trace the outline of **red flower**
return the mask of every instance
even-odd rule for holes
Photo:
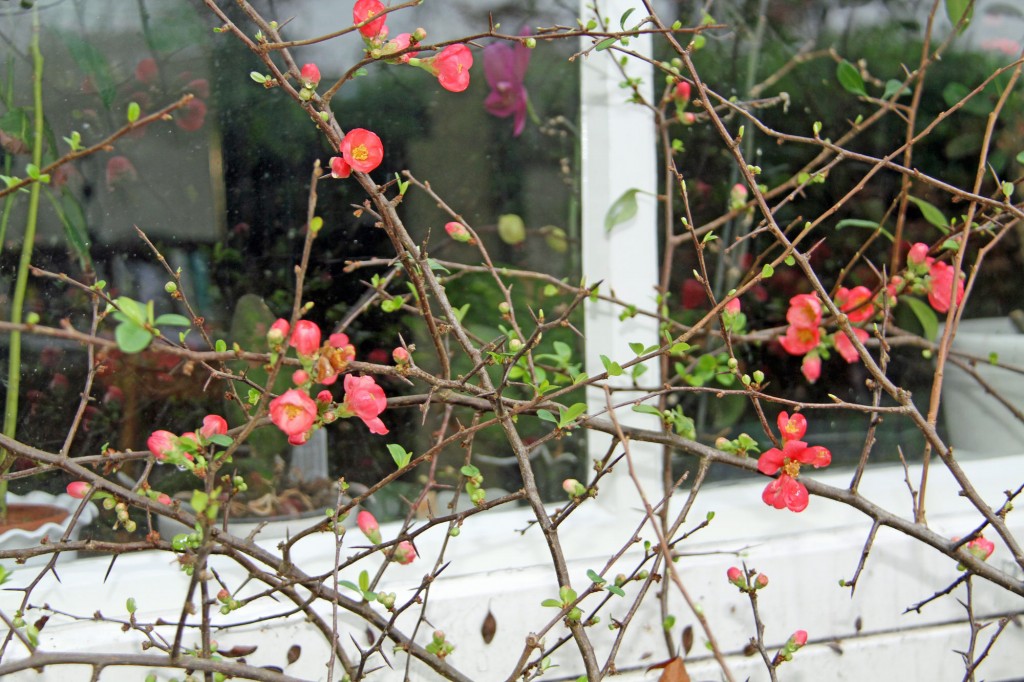
[[[321,341],[321,333],[320,329],[314,322],[307,320],[300,320],[296,323],[290,339],[289,345],[296,348],[297,353],[301,356],[310,356],[315,354],[319,350]]]
[[[850,323],[858,323],[870,319],[874,313],[874,308],[871,302],[871,292],[866,286],[856,286],[852,290],[845,287],[840,287],[835,296],[835,302],[842,312],[846,312]]]
[[[412,36],[408,33],[401,33],[391,40],[385,45],[383,50],[384,54],[389,55],[402,51],[410,47]],[[418,51],[410,51],[404,53],[397,57],[385,60],[391,63],[406,63],[412,58],[418,55]]]
[[[352,170],[367,173],[378,167],[383,160],[383,148],[380,138],[374,133],[368,130],[360,128],[354,128],[347,133],[340,144],[340,150],[344,161]]]
[[[301,67],[300,73],[303,87],[309,89],[315,89],[320,81],[321,79],[321,74],[316,64],[308,63]]]
[[[928,244],[918,242],[913,245],[908,252],[907,259],[909,264],[919,264],[928,262],[930,260],[927,255],[929,250]]]
[[[801,371],[807,381],[813,384],[820,378],[821,370],[821,357],[814,353],[808,353],[803,359],[801,367]]]
[[[787,320],[792,326],[803,329],[815,328],[820,325],[822,317],[821,306],[815,294],[800,294],[790,298],[790,305],[786,316]]]
[[[842,331],[838,331],[832,337],[837,351],[847,363],[854,363],[859,359],[859,355],[856,349],[848,337]],[[865,330],[858,328],[854,328],[853,333],[862,344],[867,340],[869,335]]]
[[[150,84],[155,83],[158,77],[158,67],[156,61],[152,58],[146,58],[139,61],[135,68],[134,75],[135,79],[141,83]]]
[[[177,447],[178,437],[174,434],[165,430],[158,430],[153,432],[147,440],[147,447],[157,460],[163,460],[174,452]]]
[[[446,47],[442,52],[432,59],[432,72],[435,73],[441,86],[445,89],[452,92],[462,92],[468,88],[470,81],[470,69],[473,63],[473,56],[469,48],[462,44],[454,44]]]
[[[807,431],[807,420],[801,413],[795,413],[791,416],[784,411],[779,413],[777,420],[777,424],[782,436],[784,442],[801,439]]]
[[[377,37],[382,33],[386,34],[387,30],[385,24],[386,20],[386,16],[380,16],[373,20],[386,9],[379,0],[357,0],[353,7],[353,23],[357,24],[372,19],[367,23],[359,28],[360,34],[367,38],[373,39]]]
[[[226,420],[220,416],[211,414],[204,417],[202,427],[199,432],[203,437],[208,439],[215,435],[226,435],[228,428]]]
[[[344,381],[345,396],[344,404],[349,411],[361,419],[371,432],[380,435],[384,435],[389,432],[379,417],[387,405],[386,397],[383,391],[376,383],[372,376],[365,376],[357,377],[350,374],[345,376]]]
[[[762,498],[765,503],[777,509],[787,508],[794,512],[801,512],[808,506],[809,498],[808,492],[803,484],[783,473],[778,479],[770,482],[763,492]]]
[[[317,415],[317,407],[315,402],[305,393],[296,389],[290,389],[270,402],[270,416],[273,423],[282,431],[290,437],[303,435],[312,427]]]
[[[946,263],[937,261],[930,264],[930,287],[928,293],[928,301],[937,312],[944,313],[948,311],[951,305],[954,274],[954,268]],[[956,304],[960,304],[964,296],[965,290],[962,278],[956,281]]]
[[[175,119],[176,125],[181,129],[187,132],[194,132],[202,128],[204,124],[207,108],[204,102],[201,99],[195,98],[188,102],[182,111],[181,115]]]
[[[820,331],[817,326],[811,327],[799,327],[795,325],[790,325],[785,336],[780,337],[779,341],[785,351],[792,355],[803,355],[809,352],[818,346],[820,342]]]
[[[343,349],[350,345],[349,337],[343,333],[334,333],[329,336],[328,343],[332,348]]]

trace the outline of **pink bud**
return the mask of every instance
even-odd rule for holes
[[[444,229],[450,237],[457,242],[468,243],[472,241],[472,237],[471,235],[465,226],[458,222],[447,222]]]
[[[306,383],[309,379],[309,374],[305,371],[300,369],[295,371],[292,375],[292,380],[295,385],[300,386]]]
[[[328,404],[332,402],[333,398],[331,392],[327,390],[322,390],[317,394],[316,399],[317,402],[323,404]]]
[[[993,542],[988,540],[982,536],[980,536],[968,542],[966,547],[969,552],[980,560],[985,561],[994,552],[995,546]]]
[[[350,345],[349,337],[343,333],[330,334],[328,341],[331,347],[340,349]]]
[[[67,494],[78,499],[84,499],[90,491],[92,486],[88,483],[83,481],[75,481],[68,484],[66,490]]]
[[[172,454],[177,445],[178,437],[174,434],[165,430],[158,430],[153,432],[147,440],[147,446],[151,453],[159,460],[165,459],[168,455]]]
[[[726,303],[725,307],[725,311],[734,314],[738,314],[741,310],[741,304],[739,298],[733,298]]]
[[[373,514],[366,510],[361,510],[357,516],[357,525],[362,533],[374,544],[379,544],[381,540],[378,523]]]
[[[396,364],[401,365],[409,364],[410,358],[408,351],[402,347],[397,347],[392,351],[392,356]]]
[[[299,355],[306,356],[310,356],[314,354],[319,350],[321,339],[321,332],[318,326],[314,322],[307,320],[301,320],[296,323],[291,338],[290,345],[295,348]]]
[[[759,589],[763,588],[767,586],[769,581],[766,575],[760,573],[755,580],[755,588]]]
[[[272,347],[281,345],[286,339],[290,329],[290,325],[287,320],[280,318],[272,324],[267,334],[267,338],[268,344]]]
[[[413,562],[417,557],[416,551],[412,544],[408,541],[402,541],[397,546],[394,553],[394,560],[401,565],[407,565]]]
[[[808,637],[808,633],[803,630],[798,630],[793,633],[790,639],[790,641],[794,646],[795,649],[802,647],[806,644]]]
[[[158,503],[166,505],[171,505],[172,499],[165,493],[160,493],[156,499]]]
[[[220,416],[211,414],[204,417],[202,427],[199,432],[203,437],[208,439],[215,435],[226,435],[228,428],[226,420]]]
[[[226,588],[222,588],[217,594],[218,601],[225,603],[230,599],[230,593]]]
[[[303,65],[300,72],[304,87],[310,89],[315,89],[322,78],[320,72],[316,65],[312,63],[307,64]]]
[[[927,244],[918,242],[913,245],[908,253],[907,259],[910,264],[920,264],[926,262],[929,249]]]
[[[343,159],[345,158],[338,156],[340,157],[331,157],[329,162],[332,178],[339,179],[348,178],[351,173],[351,166]]]
[[[691,96],[691,86],[689,82],[683,81],[677,83],[675,87],[674,98],[681,102],[688,102]]]
[[[741,585],[744,581],[743,571],[739,568],[734,566],[727,569],[727,577],[729,581],[734,584]]]

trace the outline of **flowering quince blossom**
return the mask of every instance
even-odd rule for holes
[[[286,339],[290,330],[290,325],[287,320],[280,318],[273,323],[268,331],[267,336],[268,345],[273,346],[280,346]]]
[[[383,147],[380,139],[374,132],[361,128],[356,128],[349,131],[343,139],[339,147],[343,160],[351,169],[359,172],[368,173],[377,168],[383,160]],[[332,176],[334,171],[332,163]]]
[[[850,322],[855,324],[870,319],[874,314],[874,307],[871,301],[871,290],[864,286],[858,286],[851,289],[840,287],[835,296],[835,302],[842,312],[846,313]]]
[[[928,301],[937,312],[944,313],[948,311],[951,305],[954,274],[954,268],[947,263],[936,261],[930,264],[929,272],[930,278],[930,287],[928,293]],[[963,278],[958,278],[956,284],[956,301],[958,306],[961,302],[965,293]]]
[[[360,418],[372,433],[383,435],[387,434],[388,430],[379,417],[388,404],[382,388],[376,384],[374,377],[370,376],[357,377],[350,374],[345,376],[344,381],[345,398],[343,406],[351,413]]]
[[[403,541],[397,544],[393,557],[394,561],[402,565],[407,565],[413,562],[417,557],[416,551],[412,544],[408,541]]]
[[[303,437],[312,427],[316,419],[318,412],[316,404],[306,393],[296,389],[290,389],[270,402],[270,417],[272,422],[289,437],[289,441]]]
[[[806,421],[799,413],[790,417],[786,412],[779,415],[778,423],[783,435],[783,449],[772,448],[764,452],[759,458],[757,467],[760,472],[770,476],[782,470],[782,474],[766,486],[761,498],[765,503],[778,509],[787,508],[795,512],[803,511],[807,507],[809,500],[808,492],[803,484],[796,480],[799,473],[801,464],[809,464],[817,468],[828,466],[831,461],[831,452],[822,446],[808,446],[806,442],[796,439],[796,433],[802,437],[806,429]]]
[[[386,55],[390,55],[399,52],[408,48],[412,45],[412,35],[408,33],[402,33],[387,42],[382,51]],[[384,60],[389,63],[393,63],[397,64],[408,63],[410,59],[415,57],[419,54],[418,51],[408,51],[396,57]]]
[[[917,265],[925,263],[930,263],[932,259],[927,256],[929,249],[927,244],[918,242],[913,245],[909,251],[907,257],[908,263],[912,265]]]
[[[483,51],[485,77],[491,90],[483,103],[487,112],[498,118],[513,116],[513,137],[518,137],[524,130],[528,105],[528,95],[524,85],[524,78],[529,63],[531,50],[521,43],[513,45],[503,42],[489,44]]]
[[[67,494],[76,499],[84,499],[90,491],[92,486],[88,483],[84,481],[75,481],[68,484],[66,490]]]
[[[319,350],[321,341],[321,332],[318,326],[314,322],[307,320],[299,320],[296,324],[291,336],[289,345],[295,348],[297,352],[300,356],[312,356]]]
[[[329,164],[332,177],[336,179],[341,179],[348,178],[351,173],[351,166],[341,157],[330,157]]]
[[[407,350],[402,347],[396,347],[392,353],[392,357],[395,363],[400,366],[410,364],[410,356]]]
[[[181,112],[179,116],[175,118],[175,124],[182,130],[188,132],[194,132],[199,130],[204,126],[207,107],[201,99],[195,98],[188,102]]]
[[[374,544],[379,544],[382,540],[379,530],[379,525],[373,514],[366,510],[361,510],[357,516],[357,525],[362,533]]]
[[[199,432],[204,438],[208,439],[215,435],[226,435],[228,428],[226,420],[222,416],[212,414],[204,417],[202,427]]]
[[[357,24],[369,20],[367,23],[359,28],[360,34],[366,38],[371,39],[378,38],[382,34],[386,35],[387,29],[385,25],[386,19],[386,15],[373,19],[385,11],[384,5],[378,0],[357,0],[353,7],[353,22]]]
[[[808,353],[820,344],[820,331],[817,326],[811,327],[799,327],[791,324],[787,329],[785,336],[779,338],[779,343],[788,354],[795,355],[803,355]]]
[[[859,355],[856,349],[847,335],[841,331],[837,331],[832,337],[836,350],[846,362],[851,364],[855,362],[859,359]],[[868,339],[869,335],[865,330],[858,328],[853,328],[854,335],[862,344]]]
[[[174,434],[165,430],[158,430],[153,432],[147,440],[147,447],[157,460],[164,460],[176,450],[178,442],[178,437]]]
[[[473,56],[468,47],[462,44],[454,44],[446,47],[436,56],[426,60],[422,60],[422,65],[438,78],[440,85],[445,89],[451,92],[462,92],[468,88],[470,81],[470,69],[473,63]]]
[[[980,560],[985,561],[994,552],[995,546],[993,542],[981,536],[979,536],[967,543],[966,547],[969,552]]]
[[[791,298],[786,317],[791,326],[801,329],[817,328],[821,323],[822,317],[821,305],[815,294],[798,294]]]
[[[455,241],[463,243],[472,243],[473,239],[472,236],[465,226],[458,222],[453,221],[445,224],[445,232]]]
[[[301,67],[300,73],[303,87],[307,89],[315,89],[321,80],[321,74],[316,64],[308,63]]]

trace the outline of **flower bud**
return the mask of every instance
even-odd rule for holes
[[[268,345],[272,348],[279,346],[284,342],[290,329],[289,321],[279,318],[271,326],[267,334],[267,339]]]
[[[301,71],[301,75],[303,87],[311,90],[316,88],[321,79],[321,75],[317,66],[311,62],[302,66]]]
[[[303,385],[309,381],[309,374],[305,371],[300,369],[293,372],[292,377],[292,382],[297,386]]]
[[[168,281],[164,286],[165,292],[169,294],[173,294],[177,292],[178,288],[175,282]]]
[[[321,333],[320,329],[314,322],[307,320],[299,320],[296,324],[291,337],[290,345],[296,349],[297,353],[301,356],[312,356],[319,350],[321,339]]]
[[[402,347],[397,347],[393,350],[392,355],[393,359],[397,365],[402,366],[408,365],[410,362],[410,357],[408,351]]]
[[[576,479],[572,478],[564,479],[562,486],[564,491],[572,498],[579,498],[585,496],[587,493],[587,488]]]
[[[402,565],[407,565],[413,562],[417,557],[416,551],[412,544],[408,541],[402,541],[397,546],[393,555],[394,561]]]
[[[457,242],[466,243],[471,243],[473,239],[466,227],[460,223],[452,221],[445,224],[445,230],[450,237]]]
[[[380,544],[381,540],[381,536],[379,530],[379,525],[373,514],[366,510],[361,510],[357,516],[357,525],[362,533],[374,544]]]
[[[88,494],[91,489],[91,485],[84,481],[75,481],[68,484],[66,490],[69,496],[79,499],[84,499]]]
[[[743,590],[746,586],[745,576],[740,568],[733,566],[727,570],[728,581]]]
[[[524,42],[525,46],[529,49],[534,49],[537,43],[535,38],[529,36]]]
[[[769,581],[766,575],[762,573],[756,577],[754,585],[755,589],[761,589],[767,586]]]
[[[808,633],[803,630],[797,630],[792,635],[788,643],[794,651],[802,647],[806,644],[808,637]]]

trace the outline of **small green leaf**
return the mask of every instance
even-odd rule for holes
[[[215,344],[215,350],[218,352],[226,352],[227,346],[226,342],[222,339],[218,339]]]
[[[537,416],[542,420],[550,422],[558,425],[558,419],[549,411],[545,409],[539,409],[537,412]]]
[[[586,403],[579,402],[581,403],[575,403],[564,411],[561,416],[561,424],[567,424],[573,422],[586,411],[587,407]]]
[[[634,188],[626,190],[612,205],[607,212],[604,221],[606,232],[610,231],[616,226],[633,218],[636,214],[638,209],[636,195],[641,190]]]
[[[268,79],[265,75],[255,71],[250,72],[250,78],[257,83],[262,84],[266,83]]]
[[[194,489],[190,504],[197,514],[202,514],[207,508],[209,501],[209,497],[205,492]]]
[[[792,266],[796,263],[795,258],[792,254],[790,255],[789,255],[784,259],[784,263],[788,266]]]
[[[894,95],[898,97],[907,94],[908,90],[901,81],[894,79],[890,79],[886,83],[882,98],[883,99],[888,99]]]
[[[946,250],[956,252],[960,250],[960,245],[958,241],[954,239],[947,239],[941,244],[940,250]]]
[[[673,344],[669,350],[670,354],[684,354],[689,351],[691,347],[690,344],[683,342]]]
[[[641,343],[635,342],[630,342],[629,345],[630,349],[634,352],[635,355],[639,356],[643,354],[645,346]]]
[[[848,61],[844,60],[838,64],[836,75],[842,87],[850,93],[863,96],[867,95],[864,86],[864,81],[858,69]]]
[[[922,199],[912,196],[907,196],[908,200],[915,204],[920,210],[926,221],[943,231],[943,233],[948,233],[949,222],[940,209],[939,209],[932,204]]]
[[[706,244],[719,238],[712,232],[707,232],[701,240],[701,244]]]
[[[127,113],[127,119],[129,123],[133,123],[137,121],[140,117],[141,111],[140,107],[138,103],[133,101],[128,104]]]
[[[129,597],[126,602],[126,609],[129,614],[133,614],[137,611],[136,601],[133,597]]]
[[[596,47],[596,51],[602,51],[606,50],[616,43],[615,42],[619,39],[615,37],[610,37],[604,39],[597,43]]]
[[[639,405],[634,405],[631,410],[638,413],[652,414],[662,418],[662,412],[657,408],[651,405],[641,404]]]
[[[396,464],[399,469],[404,468],[411,461],[412,453],[405,450],[405,448],[398,444],[387,444],[387,448]]]
[[[562,608],[562,602],[556,599],[549,599],[542,600],[541,605],[543,607],[547,607]]]
[[[1017,154],[1015,158],[1017,162],[1023,165],[1024,165],[1024,151],[1022,151]]]
[[[906,302],[918,320],[921,325],[923,330],[922,335],[926,340],[932,341],[937,339],[938,333],[938,320],[935,311],[927,304],[920,300],[910,296],[900,296],[900,303]]]
[[[365,592],[369,590],[370,579],[368,571],[364,570],[359,574],[358,580],[359,588],[361,592]]]
[[[887,238],[890,242],[894,242],[894,236],[887,230],[878,223],[870,220],[854,219],[845,219],[837,222],[836,229],[839,230],[848,227],[857,227],[875,230]]]
[[[188,327],[192,324],[190,320],[182,315],[174,314],[162,314],[154,320],[154,324],[160,326],[177,326]]]
[[[140,326],[131,322],[127,321],[119,324],[115,329],[115,339],[120,350],[125,353],[131,354],[140,352],[149,346],[153,338],[153,334]]]
[[[602,585],[607,581],[592,569],[588,569],[587,574],[588,578],[594,583],[598,585]]]
[[[623,374],[623,370],[620,364],[611,360],[607,356],[601,355],[600,357],[605,369],[609,376],[619,376]]]
[[[215,434],[206,439],[212,443],[224,447],[228,447],[234,442],[232,438],[225,434]]]
[[[955,28],[963,19],[963,23],[960,26],[958,32],[961,33],[969,26],[973,15],[973,3],[969,0],[945,0],[945,5],[947,16]]]
[[[635,9],[635,7],[631,7],[622,14],[620,18],[620,27],[625,31],[625,23],[628,18]]]
[[[771,278],[774,274],[774,268],[769,264],[765,264],[762,269],[761,274],[761,278],[766,279]]]
[[[614,594],[620,597],[624,597],[625,593],[619,586],[611,585],[606,588],[610,593]]]

